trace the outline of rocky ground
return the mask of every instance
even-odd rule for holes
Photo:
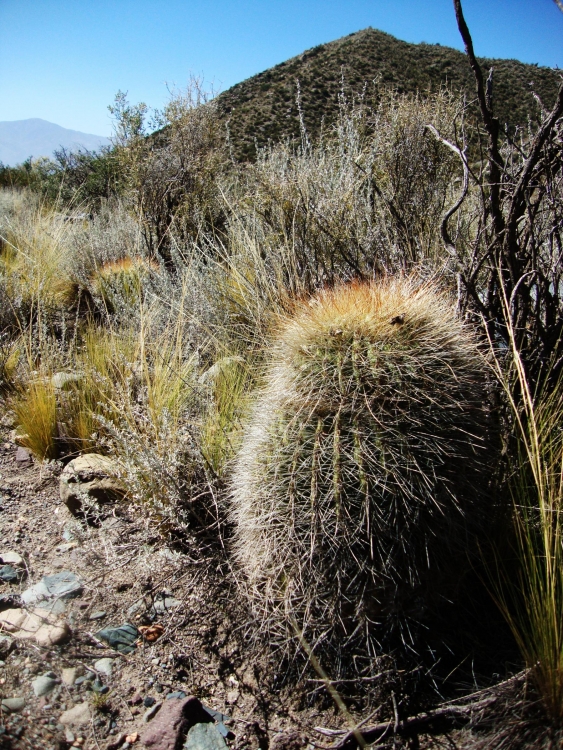
[[[95,523],[87,523],[71,513],[72,503],[62,481],[65,503],[61,498],[61,465],[37,463],[24,448],[18,447],[8,425],[0,428],[0,750],[61,750],[72,747],[94,750],[149,748],[153,750],[310,750],[336,750],[344,729],[363,720],[374,726],[375,748],[433,748],[540,747],[534,741],[514,745],[514,737],[524,736],[520,726],[540,726],[537,715],[523,721],[530,704],[526,675],[507,680],[501,692],[494,687],[474,693],[469,708],[454,702],[438,709],[435,720],[408,718],[399,725],[402,698],[393,692],[382,703],[372,685],[357,703],[347,700],[347,713],[337,710],[318,674],[302,660],[299,667],[283,664],[247,608],[226,553],[216,539],[183,539],[180,546],[165,545],[141,514],[121,502],[106,505]],[[433,725],[433,735],[408,735],[408,727]],[[496,742],[495,727],[510,728],[510,739]],[[451,720],[461,716],[459,731]],[[501,712],[490,721],[491,708]],[[468,732],[467,716],[476,729]]]
[[[139,517],[133,517],[121,503],[96,528],[75,518],[60,499],[59,466],[39,464],[15,442],[7,426],[0,435],[0,688],[0,747],[17,750],[80,747],[87,749],[150,747],[170,750],[182,743],[191,720],[179,721],[179,717],[199,712],[199,703],[217,713],[209,716],[232,748],[266,748],[285,731],[298,732],[298,745],[306,746],[314,724],[339,726],[341,721],[325,699],[323,711],[307,695],[318,695],[318,684],[277,689],[275,668],[251,634],[252,624],[236,590],[226,559],[198,544],[188,552],[165,547]],[[162,731],[163,723],[173,730]],[[200,701],[186,701],[192,695]]]

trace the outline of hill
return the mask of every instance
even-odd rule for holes
[[[52,156],[53,151],[62,147],[74,150],[79,148],[93,150],[110,143],[107,138],[100,136],[67,129],[39,118],[33,118],[24,120],[0,122],[0,161],[6,165],[13,166],[24,161],[29,157]]]
[[[235,156],[241,159],[253,159],[256,148],[285,137],[299,135],[299,114],[297,104],[297,85],[299,81],[301,105],[306,127],[311,135],[318,134],[322,121],[329,122],[334,119],[338,110],[338,98],[343,82],[348,91],[360,92],[368,82],[367,95],[375,99],[378,86],[394,87],[400,92],[410,93],[436,90],[446,83],[453,91],[465,90],[472,99],[474,95],[474,81],[465,55],[457,50],[439,45],[406,43],[376,29],[368,28],[329,43],[320,45],[240,83],[219,95],[217,100],[222,116],[228,123]],[[531,92],[537,93],[547,107],[553,103],[561,78],[555,70],[512,60],[478,58],[484,70],[494,67],[494,88],[495,110],[501,122],[512,126],[526,123],[529,117],[537,117],[537,106]]]

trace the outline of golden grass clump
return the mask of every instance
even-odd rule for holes
[[[51,382],[50,378],[42,378],[30,383],[24,397],[17,399],[14,403],[14,409],[18,426],[23,436],[20,441],[23,446],[27,448],[40,460],[49,460],[58,457],[58,449],[56,444],[57,426],[57,410],[55,389]]]
[[[20,299],[27,308],[43,307],[50,311],[62,307],[66,304],[72,285],[69,268],[72,252],[69,240],[72,230],[55,210],[39,203],[35,204],[31,201],[32,205],[19,210],[3,230],[3,244],[0,254],[0,276],[4,282],[9,299],[13,300]]]
[[[471,526],[477,523],[487,476],[487,416],[484,401],[483,361],[475,337],[456,316],[451,300],[430,284],[420,285],[409,279],[393,278],[370,283],[348,283],[295,302],[293,313],[281,319],[271,350],[269,366],[244,433],[233,471],[231,496],[236,555],[247,577],[254,601],[274,626],[291,633],[290,620],[296,623],[311,643],[328,641],[343,647],[352,637],[370,651],[382,631],[377,626],[423,617],[430,602],[444,594],[444,586],[456,579]]]

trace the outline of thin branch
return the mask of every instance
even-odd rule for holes
[[[430,734],[443,732],[468,723],[475,713],[489,707],[498,700],[498,696],[493,695],[472,703],[464,705],[448,705],[399,721],[396,716],[391,720],[375,724],[361,730],[349,731],[342,734],[337,731],[316,727],[315,730],[325,735],[339,737],[338,741],[330,746],[330,750],[342,750],[358,742],[357,735],[361,734],[364,746],[381,740],[391,733],[404,738],[412,738],[421,733]]]
[[[452,254],[457,254],[456,249],[450,237],[447,226],[448,221],[451,217],[461,206],[467,195],[469,182],[469,170],[466,157],[465,150],[463,151],[457,146],[441,136],[437,129],[432,124],[427,124],[426,128],[431,131],[438,140],[458,155],[462,163],[463,169],[463,183],[461,192],[459,197],[455,204],[447,210],[442,219],[440,230],[442,239],[448,251]]]
[[[506,243],[509,250],[513,245],[517,229],[517,224],[524,201],[524,194],[540,157],[541,151],[547,140],[550,136],[557,122],[563,114],[563,82],[559,89],[557,99],[551,112],[542,124],[533,141],[530,153],[525,163],[512,195],[507,222],[507,230]]]
[[[492,111],[488,105],[487,99],[489,98],[487,88],[490,92],[490,75],[486,88],[484,81],[482,71],[476,58],[474,51],[472,39],[464,17],[461,4],[461,0],[454,0],[454,6],[458,28],[460,32],[471,67],[474,73],[477,86],[477,94],[481,113],[488,132],[492,124],[493,118]]]
[[[471,36],[464,17],[460,0],[453,0],[457,23],[476,82],[478,101],[484,125],[488,135],[488,186],[490,191],[489,204],[496,234],[499,238],[505,230],[504,219],[500,205],[500,190],[501,174],[504,168],[504,163],[498,146],[499,126],[498,118],[494,117],[492,106],[492,69],[485,85],[481,69],[475,55]]]

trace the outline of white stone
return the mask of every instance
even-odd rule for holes
[[[62,669],[61,674],[61,678],[63,683],[68,686],[73,686],[77,678],[77,673],[78,671],[76,667],[71,667]]]
[[[39,646],[53,646],[65,641],[70,635],[70,629],[67,623],[61,620],[51,613],[41,608],[37,608],[28,612],[21,609],[9,609],[0,613],[0,627],[12,634],[13,638],[24,640],[34,640]]]
[[[2,563],[10,565],[16,568],[25,568],[25,563],[22,557],[18,553],[11,551],[2,551],[0,554],[0,560],[2,560]]]
[[[91,502],[100,505],[117,500],[125,494],[124,490],[117,476],[118,472],[117,464],[111,459],[99,454],[85,454],[70,461],[64,469],[60,477],[60,497],[73,515],[88,510],[87,505]]]
[[[91,712],[89,704],[87,702],[83,702],[76,705],[72,708],[65,711],[59,718],[59,723],[65,726],[76,727],[82,726],[89,723],[91,720]]]
[[[101,673],[107,676],[107,677],[111,677],[113,665],[114,660],[110,658],[102,658],[94,663],[94,667],[96,671]]]

